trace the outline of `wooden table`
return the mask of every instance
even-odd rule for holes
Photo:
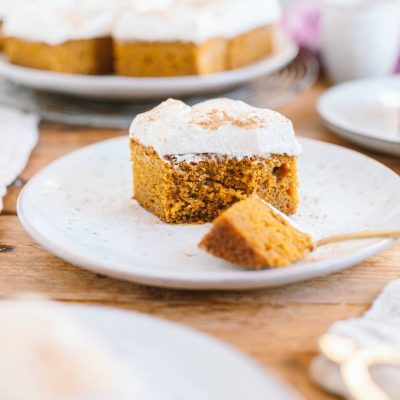
[[[332,397],[321,391],[310,382],[307,371],[311,359],[315,356],[317,339],[334,321],[360,315],[370,304],[387,283],[400,277],[400,243],[388,250],[346,271],[310,281],[279,288],[245,292],[191,292],[157,289],[111,279],[85,271],[64,262],[41,249],[23,230],[16,215],[16,200],[21,187],[40,169],[60,156],[88,144],[126,133],[119,131],[89,129],[48,123],[42,123],[40,143],[33,154],[28,166],[11,188],[5,200],[5,209],[0,218],[0,246],[5,252],[0,254],[0,293],[8,295],[24,292],[36,292],[64,301],[106,305],[134,310],[175,321],[208,333],[233,345],[250,355],[293,385],[308,399],[332,399]],[[315,101],[326,85],[321,81],[310,90],[288,105],[279,110],[293,120],[297,134],[351,147],[349,143],[334,136],[322,126],[315,112]],[[400,173],[400,159],[373,154],[369,154]]]

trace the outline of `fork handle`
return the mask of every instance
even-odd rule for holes
[[[315,244],[316,248],[327,245],[341,242],[357,240],[362,240],[380,238],[400,238],[400,230],[386,230],[382,231],[369,231],[345,234],[328,237],[317,241]]]

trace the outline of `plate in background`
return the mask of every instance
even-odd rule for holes
[[[98,273],[154,286],[188,289],[244,289],[277,286],[328,274],[353,265],[394,243],[392,239],[383,239],[353,242],[321,248],[303,261],[286,268],[257,271],[240,270],[200,250],[197,245],[211,225],[169,225],[147,212],[131,199],[131,165],[129,161],[128,139],[124,137],[95,144],[67,155],[49,165],[30,180],[21,193],[17,206],[19,217],[24,227],[36,241],[49,251],[71,263]],[[398,228],[400,223],[400,178],[385,166],[361,154],[345,148],[317,141],[303,139],[304,151],[299,160],[301,206],[295,219],[298,224],[318,238],[346,232]]]
[[[9,64],[4,57],[0,57],[0,75],[18,84],[40,90],[66,94],[81,97],[114,100],[143,99],[175,97],[221,91],[249,81],[275,72],[290,63],[296,56],[299,50],[296,44],[285,34],[281,33],[279,37],[279,52],[260,61],[243,68],[202,76],[191,76],[156,78],[145,78],[125,77],[113,75],[107,76],[93,76],[66,74],[37,70]]]
[[[0,78],[0,105],[2,105],[36,113],[46,120],[72,124],[105,128],[115,128],[128,129],[133,117],[158,105],[161,100],[132,100],[125,102],[120,102],[73,97],[66,95],[33,90]],[[254,106],[274,109],[288,103],[300,94],[310,88],[315,82],[318,76],[319,66],[314,56],[308,52],[302,51],[291,63],[284,68],[272,74],[258,78],[227,91],[215,93],[212,96],[242,100]],[[192,105],[210,98],[207,94],[183,98],[187,104]]]
[[[400,75],[386,78],[370,79],[351,82],[338,85],[326,91],[320,98],[317,105],[317,110],[324,123],[330,130],[347,139],[367,148],[394,155],[400,156]]]
[[[81,325],[90,328],[132,370],[132,380],[137,380],[138,400],[175,400],[179,399],[202,400],[241,400],[248,397],[254,400],[276,399],[291,400],[300,398],[295,393],[276,378],[262,369],[257,363],[229,346],[206,335],[170,322],[136,313],[96,306],[63,305],[65,312]]]

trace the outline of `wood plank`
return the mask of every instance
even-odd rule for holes
[[[126,134],[124,130],[110,130],[71,126],[47,122],[41,123],[41,132],[39,144],[33,153],[30,161],[25,171],[21,174],[19,183],[27,181],[35,173],[52,161],[63,155],[87,145],[114,137]],[[299,136],[322,140],[332,143],[342,145],[354,149],[378,160],[400,174],[400,161],[398,157],[394,157],[383,155],[365,150],[343,139],[339,138],[325,128],[322,124],[315,110],[314,105],[320,94],[327,85],[320,81],[313,89],[303,94],[294,101],[278,110],[284,114],[293,121],[296,132]],[[16,200],[20,191],[20,187],[12,187],[5,199],[4,214],[15,214],[15,208]],[[304,104],[304,107],[299,107],[299,104]]]
[[[184,324],[217,337],[251,355],[261,363],[294,385],[308,398],[330,399],[310,383],[307,373],[307,366],[316,352],[316,340],[334,321],[359,315],[387,281],[400,272],[393,265],[383,269],[378,280],[367,265],[317,280],[301,283],[284,288],[246,292],[195,292],[150,288],[97,275],[72,266],[48,254],[32,241],[23,230],[15,216],[5,216],[0,219],[0,244],[8,246],[14,251],[0,255],[0,294],[9,296],[27,292],[40,293],[59,300],[108,305],[141,312]],[[337,285],[344,286],[341,293],[333,291]],[[380,265],[379,258],[372,262]]]
[[[116,302],[122,305],[128,304],[150,304],[153,308],[157,299],[163,304],[168,304],[173,311],[174,306],[188,304],[193,307],[196,303],[235,308],[246,307],[279,306],[295,304],[316,304],[320,305],[337,304],[348,304],[368,306],[387,283],[400,277],[400,266],[398,262],[400,254],[400,243],[385,251],[350,269],[327,276],[278,288],[239,292],[232,291],[224,292],[211,291],[201,292],[149,288],[135,284],[104,277],[73,266],[48,253],[31,239],[20,224],[16,216],[2,216],[0,220],[0,245],[12,247],[13,251],[0,255],[0,293],[10,295],[26,291],[39,292],[54,298],[71,301],[77,300],[103,302]]]
[[[278,288],[244,292],[184,291],[151,288],[98,275],[73,266],[44,251],[26,234],[15,215],[16,199],[23,184],[45,165],[63,155],[80,147],[126,133],[119,130],[105,130],[71,126],[46,122],[41,125],[40,142],[19,181],[11,187],[5,201],[4,213],[0,217],[0,247],[9,250],[0,254],[0,294],[8,296],[26,292],[40,293],[62,301],[105,305],[143,312],[187,325],[217,337],[235,346],[253,356],[263,365],[270,368],[297,388],[308,399],[333,399],[321,391],[309,381],[307,370],[311,359],[315,356],[318,337],[335,321],[359,315],[366,309],[387,283],[400,277],[400,243],[387,250],[348,270],[312,280]],[[323,127],[315,110],[315,102],[327,85],[321,80],[316,86],[279,110],[292,120],[298,135],[323,140],[356,149],[382,162],[400,174],[400,159],[368,152],[337,137]]]

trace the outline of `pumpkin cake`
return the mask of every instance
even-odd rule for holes
[[[10,2],[10,0],[0,0],[0,51],[2,51],[4,47],[4,42],[3,27],[5,19],[6,19],[10,12],[12,12],[13,6],[15,7],[15,6],[14,2]]]
[[[303,258],[307,252],[313,250],[313,242],[311,236],[303,232],[293,225],[288,218],[255,195],[235,204],[216,218],[209,233],[203,238],[199,245],[203,249],[213,255],[241,267],[252,269],[259,269],[267,267],[284,267]]]
[[[3,29],[4,37],[4,51],[9,61],[14,64],[31,68],[59,72],[77,74],[107,74],[113,71],[112,39],[110,35],[115,15],[100,7],[97,11],[92,8],[83,9],[73,2],[53,2],[40,1],[36,2],[24,2],[18,11],[10,13],[4,23]]]
[[[134,198],[146,209],[168,223],[204,223],[212,220],[236,202],[242,200],[255,193],[288,215],[295,213],[298,205],[298,182],[296,161],[301,148],[295,137],[291,122],[279,113],[270,110],[253,107],[243,102],[226,99],[216,99],[203,102],[191,107],[180,101],[169,99],[150,111],[139,115],[133,120],[130,130],[131,157],[133,162],[133,176]]]
[[[172,0],[156,7],[148,7],[142,10],[133,8],[122,15],[117,21],[113,30],[115,61],[115,69],[117,74],[126,76],[153,77],[208,74],[242,67],[273,53],[276,48],[276,28],[281,16],[280,4],[278,0]]]
[[[3,51],[4,47],[4,43],[3,26],[3,19],[0,19],[0,51]]]

